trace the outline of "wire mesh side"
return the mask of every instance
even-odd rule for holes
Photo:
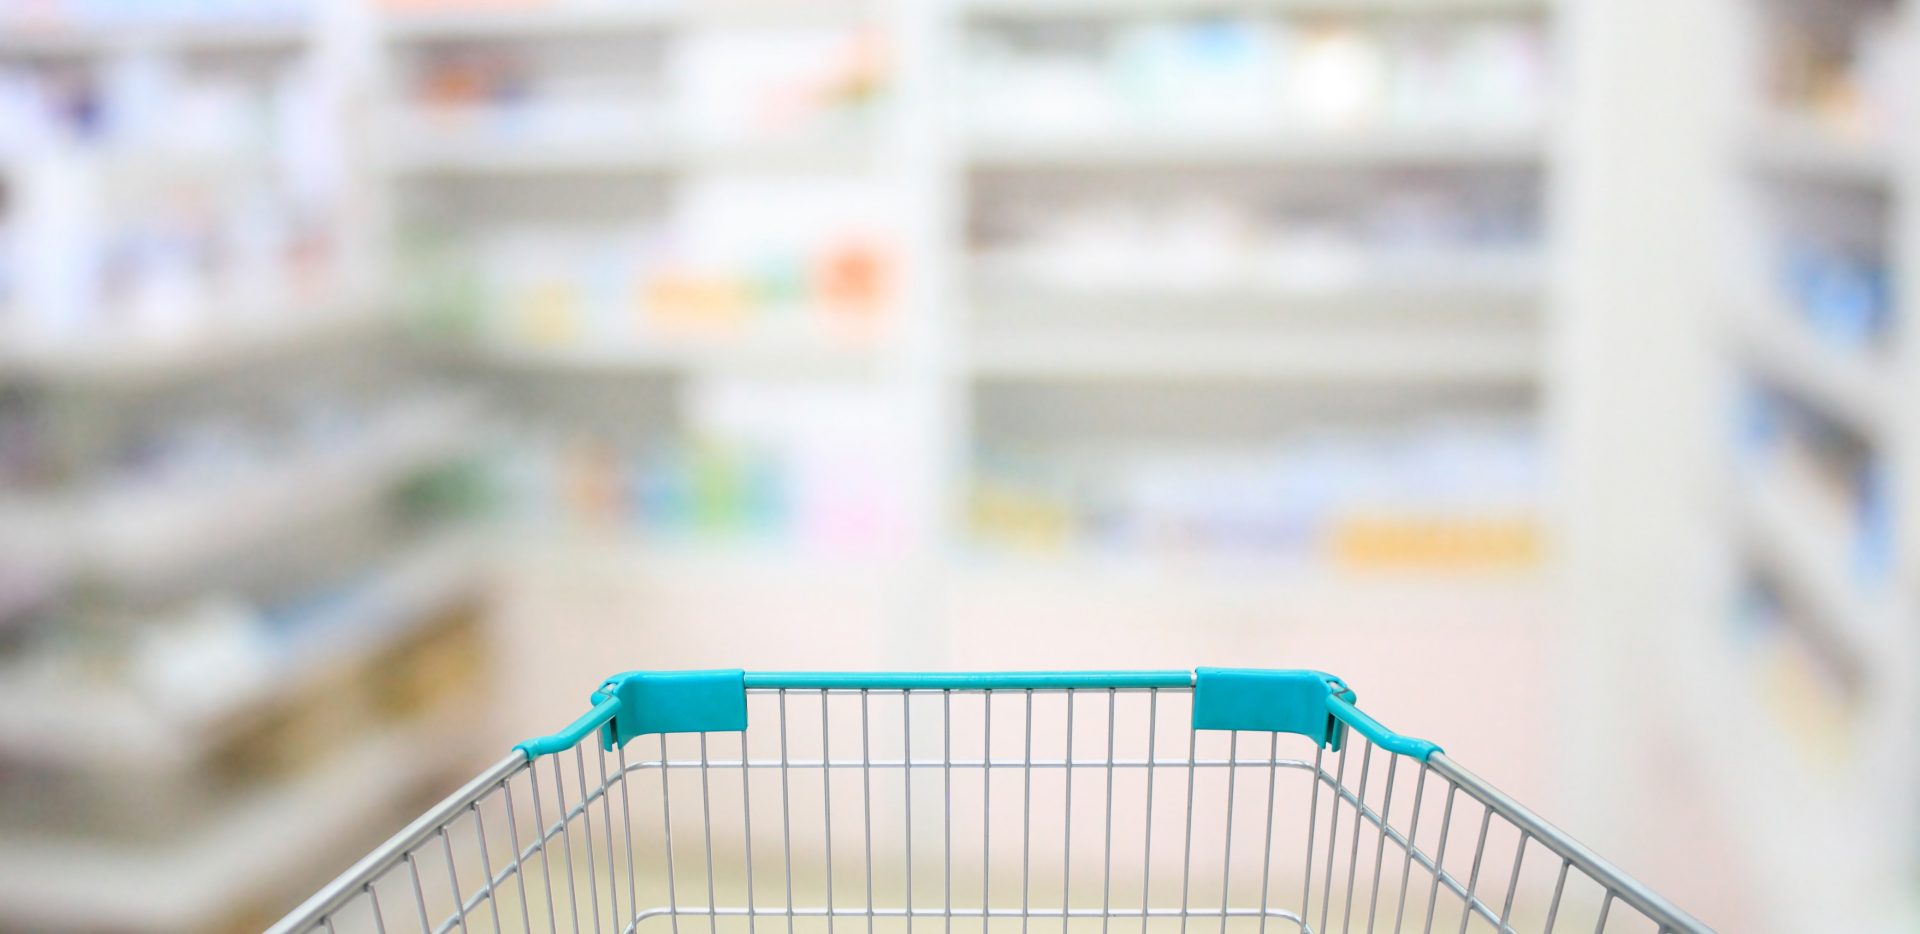
[[[782,928],[838,934],[846,930],[1027,932],[1035,929],[1175,931],[1200,918],[1258,924],[1265,917],[1297,929],[1279,900],[1263,906],[1237,890],[1231,902],[1219,890],[1220,871],[1200,869],[1218,853],[1217,802],[1195,792],[1226,778],[1230,762],[1196,756],[1187,691],[1119,690],[872,690],[751,692],[748,734],[715,757],[715,738],[671,737],[659,741],[659,757],[634,763],[637,771],[658,771],[671,827],[636,828],[636,838],[672,844],[661,873],[669,885],[660,902],[678,930],[755,932],[768,918]],[[1256,760],[1290,775],[1301,792],[1310,785],[1305,762]]]
[[[1560,834],[1542,826],[1523,827],[1494,807],[1485,788],[1438,756],[1433,763],[1398,755],[1358,737],[1343,751],[1315,753],[1316,788],[1309,801],[1310,826],[1300,898],[1308,930],[1329,934],[1349,932],[1513,932],[1641,932],[1657,934],[1706,930],[1689,920],[1665,920],[1630,903],[1628,887],[1609,884],[1584,867],[1584,850]]]
[[[1432,766],[1382,750],[1355,734],[1345,752],[1326,752],[1293,735],[1191,731],[1191,691],[1166,688],[1050,690],[758,690],[751,692],[748,733],[637,740],[636,788],[660,790],[658,806],[633,833],[652,852],[644,856],[639,924],[662,920],[676,934],[760,934],[765,924],[778,931],[1027,934],[1036,930],[1066,934],[1265,934],[1269,931],[1658,931],[1576,867],[1559,879],[1560,858]]]
[[[1634,906],[1637,899],[1589,874],[1583,850],[1528,817],[1439,755],[1430,763],[1392,753],[1352,733],[1345,749],[1330,752],[1292,735],[1191,730],[1191,690],[1103,688],[1067,690],[750,690],[747,732],[643,736],[610,753],[592,740],[484,778],[438,822],[396,845],[346,900],[296,930],[637,932],[688,934],[1265,934],[1276,932],[1693,932],[1697,926],[1663,924]]]
[[[636,795],[622,779],[631,775],[623,750],[607,752],[591,736],[569,750],[528,762],[517,752],[370,855],[328,890],[274,929],[274,934],[322,931],[431,934],[540,931],[618,932],[636,915],[634,845],[629,833]]]

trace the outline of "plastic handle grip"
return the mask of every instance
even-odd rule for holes
[[[513,747],[525,753],[529,760],[565,750],[574,746],[600,727],[612,720],[622,707],[622,703],[618,697],[606,697],[588,712],[554,734],[533,738],[517,744]]]
[[[1379,747],[1390,752],[1408,756],[1423,762],[1434,753],[1442,751],[1438,745],[1429,741],[1403,735],[1389,729],[1347,701],[1335,695],[1329,695],[1327,699],[1328,710],[1335,717],[1348,725]]]

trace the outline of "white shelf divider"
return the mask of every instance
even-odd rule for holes
[[[1538,342],[1532,334],[1447,332],[1419,335],[1362,332],[1318,334],[1303,332],[1267,336],[1241,333],[1104,335],[1027,333],[974,339],[972,372],[976,378],[1084,381],[1091,380],[1286,383],[1349,383],[1423,385],[1530,385],[1539,377]]]
[[[261,319],[261,323],[244,323],[223,331],[201,331],[176,336],[102,341],[92,338],[83,344],[70,345],[11,342],[0,344],[0,371],[28,380],[56,385],[127,389],[150,388],[160,383],[177,382],[285,356],[300,354],[381,333],[389,322],[369,301],[295,303],[261,315],[242,312],[213,316],[229,320]]]
[[[403,142],[389,163],[392,171],[403,176],[430,178],[488,178],[668,174],[727,169],[769,172],[859,172],[871,164],[871,156],[854,140],[825,140],[694,144],[670,136],[650,137],[634,136],[573,143],[543,143],[505,138],[475,138],[443,143]]]
[[[1894,180],[1894,152],[1885,142],[1843,137],[1804,118],[1776,116],[1758,121],[1747,142],[1755,165],[1763,170],[1786,177],[1863,186],[1890,186]]]
[[[292,17],[224,20],[209,18],[178,21],[144,21],[131,17],[123,21],[114,18],[34,21],[15,17],[0,17],[0,57],[27,58],[74,58],[151,51],[175,54],[289,52],[303,47],[313,39],[312,24]]]
[[[467,450],[475,442],[476,418],[470,405],[449,399],[446,404],[413,407],[402,421],[382,426],[349,446],[295,463],[251,472],[241,479],[186,488],[163,486],[117,493],[39,498],[16,497],[0,502],[0,514],[6,518],[0,553],[43,558],[75,575],[98,577],[132,590],[161,585],[226,555],[259,545],[280,531],[299,528],[377,498],[403,478]]]
[[[1262,15],[1339,16],[1438,16],[1459,17],[1493,15],[1542,14],[1551,9],[1550,0],[1241,0],[1233,5],[1233,10]],[[1175,17],[1218,13],[1223,9],[1218,0],[958,0],[961,11],[970,17],[1000,21],[1057,21],[1067,19],[1156,17]]]
[[[1920,770],[1920,694],[1913,686],[1920,631],[1913,595],[1920,592],[1920,523],[1909,506],[1920,487],[1920,422],[1903,406],[1920,370],[1920,343],[1911,339],[1909,302],[1894,310],[1899,323],[1885,346],[1856,352],[1826,345],[1785,306],[1751,300],[1734,314],[1713,314],[1699,344],[1709,355],[1688,365],[1697,385],[1718,385],[1727,372],[1756,378],[1860,434],[1891,477],[1896,562],[1886,582],[1864,581],[1849,568],[1849,530],[1801,494],[1770,478],[1737,479],[1738,465],[1727,450],[1705,459],[1717,474],[1692,480],[1696,489],[1731,483],[1732,509],[1703,511],[1708,543],[1730,566],[1724,580],[1683,588],[1662,612],[1675,621],[1675,679],[1688,681],[1690,715],[1680,718],[1694,763],[1725,799],[1719,805],[1728,827],[1766,829],[1741,845],[1753,852],[1755,916],[1779,920],[1782,929],[1888,930],[1912,927],[1911,870],[1920,860],[1920,803],[1910,789]],[[1774,197],[1886,197],[1890,265],[1898,296],[1920,277],[1920,259],[1910,239],[1916,221],[1910,199],[1919,166],[1914,108],[1888,116],[1895,132],[1885,139],[1847,136],[1805,117],[1774,113],[1754,119],[1769,103],[1758,39],[1771,34],[1786,8],[1756,0],[1722,0],[1694,33],[1721,37],[1708,49],[1722,74],[1731,74],[1688,140],[1694,158],[1720,175],[1707,215],[1719,219],[1714,240],[1738,246],[1711,265],[1717,277],[1696,295],[1706,309],[1725,306],[1726,295],[1751,296],[1770,284],[1751,280],[1772,258],[1744,254],[1769,242],[1742,229]],[[1861,666],[1863,681],[1844,728],[1853,740],[1837,751],[1812,749],[1796,735],[1795,712],[1776,709],[1807,699],[1767,683],[1773,662],[1735,636],[1732,621],[1744,569],[1769,577],[1813,618],[1814,638],[1832,639]],[[1726,398],[1701,421],[1708,437],[1724,438],[1735,400]],[[1902,4],[1900,45],[1920,51],[1912,4]],[[1834,8],[1833,16],[1860,14],[1865,7]]]
[[[786,374],[848,374],[872,370],[887,347],[881,340],[771,337],[676,341],[645,345],[568,344],[543,347],[512,341],[476,342],[466,355],[472,360],[510,372],[654,373],[664,375],[692,375],[725,373]]]
[[[1775,387],[1785,389],[1871,440],[1884,440],[1894,384],[1886,364],[1864,353],[1854,354],[1822,345],[1814,335],[1795,325],[1783,309],[1768,309],[1734,314],[1732,344],[1737,358]]]
[[[978,136],[966,146],[970,165],[984,169],[1225,168],[1252,166],[1282,166],[1296,168],[1487,167],[1504,168],[1537,166],[1545,160],[1544,134],[1537,128],[1386,128],[1376,130],[1164,134],[1111,134],[1044,140]]]
[[[1817,531],[1828,524],[1818,517],[1817,507],[1805,501],[1805,495],[1757,480],[1740,485],[1734,522],[1737,535],[1746,540],[1746,551],[1787,584],[1792,596],[1811,608],[1823,630],[1839,640],[1843,651],[1875,674],[1882,669],[1898,622],[1891,582],[1865,582],[1849,571],[1849,542]]]

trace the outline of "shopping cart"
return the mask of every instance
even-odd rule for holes
[[[559,931],[778,934],[952,934],[1264,934],[1268,931],[1594,931],[1701,932],[1709,929],[1445,756],[1435,744],[1394,733],[1355,707],[1353,690],[1321,672],[1205,668],[1179,671],[954,674],[638,672],[612,677],[592,697],[593,709],[557,734],[530,740],[378,848],[275,926],[278,931]]]

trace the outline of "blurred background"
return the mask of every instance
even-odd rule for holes
[[[1723,931],[1920,930],[1920,405],[1920,344],[1902,306],[1920,264],[1917,8],[1905,0],[293,0],[0,0],[0,929],[200,932],[261,928],[507,747],[573,718],[603,675],[630,668],[919,669],[1314,667],[1343,675],[1382,721],[1426,737]]]

